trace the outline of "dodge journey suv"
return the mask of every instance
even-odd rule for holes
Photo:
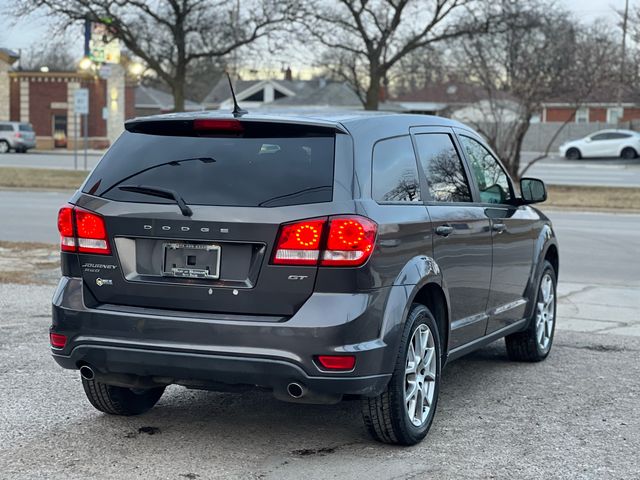
[[[530,204],[546,200],[545,185],[537,179],[522,178],[518,191],[497,158],[476,133],[458,122],[430,116],[358,113],[320,116],[228,115],[201,113],[135,118],[58,215],[63,274],[54,296],[50,339],[54,360],[64,368],[79,369],[87,399],[100,411],[118,415],[140,414],[153,407],[169,384],[218,391],[268,390],[283,401],[336,404],[344,397],[361,397],[364,424],[378,441],[410,445],[425,437],[435,414],[442,370],[446,363],[504,336],[510,359],[537,362],[548,356],[554,337],[558,248],[550,221]]]

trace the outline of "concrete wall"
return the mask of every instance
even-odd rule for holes
[[[0,61],[0,120],[5,120],[5,121],[10,119],[10,82],[8,73],[9,71],[10,65],[4,61]]]

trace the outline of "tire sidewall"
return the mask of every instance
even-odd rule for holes
[[[581,158],[581,154],[579,150],[577,148],[573,147],[568,150],[566,154],[566,158],[570,160],[577,160]]]
[[[394,406],[399,418],[396,418],[403,434],[410,444],[416,443],[425,437],[432,423],[437,407],[441,375],[441,350],[440,337],[435,319],[427,307],[419,304],[414,304],[409,313],[403,334],[400,352],[392,380],[394,396],[393,400]],[[429,328],[433,336],[436,350],[436,376],[433,402],[426,421],[421,427],[416,427],[411,421],[406,410],[404,399],[405,385],[405,362],[410,340],[418,327],[424,324]]]

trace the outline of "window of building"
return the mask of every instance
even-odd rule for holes
[[[245,101],[250,101],[263,102],[264,100],[264,88],[242,100]]]
[[[589,108],[585,107],[584,107],[577,109],[575,115],[575,122],[578,123],[589,123]]]
[[[620,122],[623,116],[624,110],[623,108],[619,107],[612,107],[607,109],[607,123],[609,123],[616,124]]]
[[[476,140],[466,136],[460,136],[460,140],[464,148],[470,163],[471,171],[477,183],[480,194],[480,201],[484,203],[504,204],[513,198],[510,185],[507,175],[500,164],[486,148]]]
[[[422,167],[425,173],[428,186],[430,199],[437,202],[471,202],[472,200],[469,186],[462,162],[455,148],[450,135],[443,133],[432,134],[416,134],[416,142],[418,153]]]
[[[417,166],[412,144],[409,136],[404,136],[383,140],[375,144],[373,155],[373,183],[372,187],[373,197],[378,203],[416,203],[421,202],[421,194]]]

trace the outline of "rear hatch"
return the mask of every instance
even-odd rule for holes
[[[18,126],[18,131],[16,135],[26,144],[35,144],[35,133],[31,124],[27,123],[20,123]]]
[[[124,306],[237,315],[291,316],[312,293],[317,269],[315,265],[273,265],[271,255],[281,224],[306,218],[327,216],[333,192],[335,129],[327,127],[228,120],[152,121],[133,123],[106,154],[84,184],[76,205],[103,217],[111,255],[80,253],[80,264],[88,297],[104,308]]]

